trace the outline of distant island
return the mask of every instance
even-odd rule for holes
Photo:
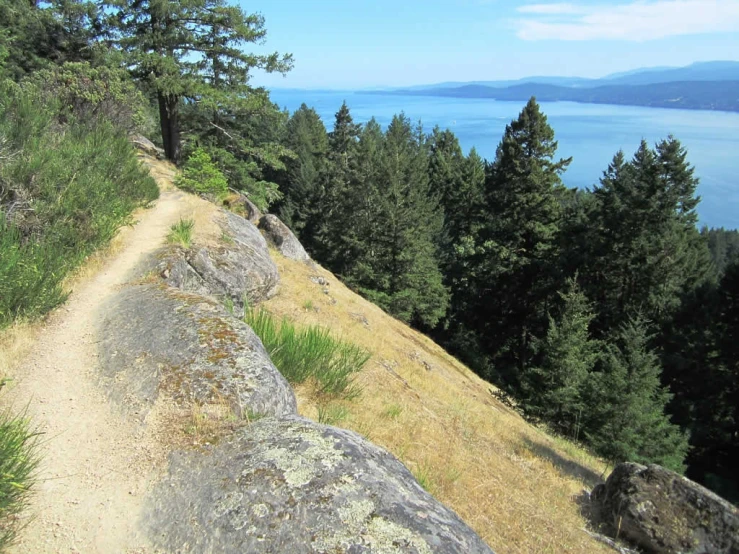
[[[681,68],[647,68],[605,77],[600,79],[589,79],[562,77],[531,77],[513,81],[481,81],[466,83],[446,83],[380,91],[366,91],[367,94],[469,98],[485,98],[504,101],[524,101],[534,96],[541,102],[569,101],[584,103],[627,105],[666,108],[739,112],[739,62],[704,62]]]

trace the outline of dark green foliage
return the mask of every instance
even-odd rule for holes
[[[299,384],[310,379],[314,380],[320,393],[330,396],[349,398],[357,396],[360,391],[353,383],[353,376],[362,369],[371,356],[369,352],[355,345],[336,338],[326,329],[316,326],[299,328],[285,318],[279,322],[268,312],[251,308],[246,310],[244,320],[260,338],[275,365],[289,382]]]
[[[91,44],[98,31],[97,9],[94,3],[81,0],[52,0],[45,2],[40,2],[38,6],[22,0],[0,0],[0,49],[5,51],[6,72],[11,79],[18,80],[39,70],[50,67],[54,63],[74,62],[92,59],[93,54]]]
[[[463,241],[458,250],[468,268],[466,286],[470,287],[470,295],[477,298],[475,305],[463,318],[462,325],[484,338],[498,377],[512,390],[519,387],[521,378],[535,354],[535,341],[546,333],[548,309],[559,285],[556,278],[556,266],[559,255],[560,198],[563,192],[560,176],[571,160],[555,160],[557,145],[553,131],[533,97],[514,122],[508,125],[493,162],[489,167],[485,187],[485,219],[474,235]]]
[[[285,198],[280,208],[281,219],[303,238],[304,246],[310,249],[314,249],[315,236],[322,223],[321,215],[326,169],[328,164],[327,155],[329,150],[328,135],[322,122],[315,110],[303,104],[291,117],[286,126],[285,145],[294,152],[296,157],[287,162],[287,171],[286,182],[283,188]]]
[[[564,292],[560,292],[561,306],[557,318],[550,316],[546,337],[537,345],[542,354],[542,361],[539,367],[529,369],[524,376],[524,408],[526,412],[549,423],[559,432],[578,439],[580,422],[591,409],[583,400],[582,391],[600,355],[602,345],[591,338],[589,328],[594,316],[593,307],[581,291],[575,280],[570,279]]]
[[[583,393],[588,409],[585,415],[585,435],[595,451],[614,464],[624,461],[633,461],[641,463],[656,463],[677,471],[684,471],[683,461],[688,449],[687,435],[670,421],[663,411],[672,396],[660,381],[660,371],[659,358],[649,346],[650,337],[647,333],[647,325],[642,319],[632,319],[623,324],[613,342],[607,346],[602,356],[599,370],[591,373]]]
[[[60,127],[58,110],[52,103],[43,108],[33,90],[24,91],[6,86],[0,105],[0,243],[0,326],[5,326],[17,317],[31,317],[43,314],[63,300],[62,281],[68,272],[79,265],[93,250],[109,241],[121,225],[125,224],[134,208],[157,197],[158,190],[154,182],[140,166],[131,146],[119,130],[104,120],[92,126],[74,120]]]
[[[227,193],[228,189],[228,183],[225,177],[213,163],[209,154],[199,147],[189,156],[186,163],[184,164],[182,172],[175,178],[175,185],[182,189],[190,192],[208,194],[213,194],[217,196]]]
[[[729,230],[722,228],[710,228],[705,227],[701,229],[701,235],[707,240],[712,259],[717,271],[718,275],[723,275],[724,271],[728,265],[739,260],[739,231],[735,230]]]
[[[246,14],[240,7],[230,6],[223,0],[105,0],[103,4],[110,32],[117,44],[127,55],[127,63],[136,79],[145,84],[157,98],[164,149],[168,158],[177,162],[181,154],[182,130],[181,111],[183,100],[207,113],[208,123],[225,133],[230,147],[219,146],[236,156],[245,138],[224,128],[233,116],[242,116],[249,108],[249,72],[256,67],[266,71],[288,71],[292,63],[290,56],[248,54],[244,49],[247,44],[262,42],[265,37],[264,18],[258,14]]]
[[[19,525],[18,517],[27,506],[30,494],[36,478],[36,469],[38,465],[38,433],[34,432],[25,416],[14,416],[3,410],[0,414],[0,550],[3,551],[14,541]]]

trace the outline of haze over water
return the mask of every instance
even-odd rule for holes
[[[701,224],[716,227],[739,228],[739,113],[658,109],[653,108],[560,102],[540,104],[559,142],[558,154],[563,157],[573,156],[573,161],[563,178],[566,185],[572,187],[591,187],[596,184],[616,152],[621,148],[629,158],[638,147],[641,139],[646,139],[651,145],[670,134],[675,135],[688,150],[688,158],[701,182],[698,191],[702,198],[698,211]],[[374,116],[384,128],[396,113],[403,111],[413,121],[422,120],[425,131],[431,131],[435,125],[453,130],[466,153],[474,146],[484,158],[492,160],[506,126],[522,109],[524,102],[503,102],[484,99],[470,99],[363,94],[351,92],[273,89],[270,97],[281,107],[294,111],[303,103],[316,109],[330,132],[333,125],[334,115],[345,99],[356,122],[364,123]]]

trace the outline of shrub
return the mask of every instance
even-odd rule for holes
[[[0,550],[4,550],[13,540],[18,529],[17,516],[26,507],[29,494],[34,481],[35,470],[38,464],[37,447],[38,434],[32,431],[26,418],[13,416],[4,411],[0,416]]]
[[[133,209],[158,197],[157,184],[140,165],[125,135],[106,120],[87,125],[70,118],[67,124],[60,126],[56,104],[43,104],[37,90],[6,87],[0,93],[0,188],[0,329],[17,317],[32,317],[44,314],[65,299],[61,284],[66,275],[95,250],[109,241],[120,226],[126,224]]]
[[[84,62],[71,63],[38,72],[22,83],[25,88],[31,88],[47,102],[52,99],[58,102],[61,107],[59,115],[73,118],[90,124],[104,120],[129,133],[138,132],[150,135],[156,130],[155,122],[148,108],[149,104],[146,98],[136,87],[127,72],[121,68],[102,66],[94,67]]]
[[[348,399],[355,396],[360,392],[352,383],[352,376],[359,371],[370,358],[369,352],[355,345],[333,337],[329,331],[315,325],[299,328],[285,318],[279,324],[272,315],[265,311],[246,308],[244,320],[261,339],[274,364],[289,382],[299,384],[314,378],[320,393],[330,396],[340,396]]]
[[[182,173],[176,178],[175,183],[178,187],[189,192],[200,193],[210,193],[218,195],[226,194],[228,190],[228,182],[226,178],[213,162],[209,154],[201,148],[197,148],[189,157],[184,166]]]

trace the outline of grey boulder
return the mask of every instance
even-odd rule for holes
[[[244,416],[255,413],[279,416],[297,413],[296,400],[292,389],[272,363],[260,340],[246,324],[228,314],[222,307],[212,300],[153,285],[135,285],[122,289],[102,308],[99,324],[99,357],[102,385],[109,395],[123,407],[144,417],[163,390],[180,403],[212,404],[226,402],[237,415]]]
[[[262,213],[256,205],[246,196],[240,193],[235,199],[227,200],[226,204],[229,209],[238,213],[243,213],[246,219],[255,225],[258,225],[262,215]]]
[[[269,214],[262,216],[259,222],[259,228],[263,230],[268,239],[280,252],[284,256],[290,259],[298,261],[309,261],[310,257],[293,233],[277,216]]]
[[[272,297],[277,291],[279,283],[279,274],[276,266],[270,256],[266,241],[257,228],[244,218],[227,211],[219,211],[218,221],[227,240],[216,246],[204,246],[196,247],[191,251],[176,250],[160,264],[159,271],[170,286],[198,294],[230,299],[235,305],[242,306],[245,299],[248,303],[255,304]]]
[[[159,159],[163,159],[165,156],[164,150],[156,145],[147,138],[139,134],[134,134],[129,139],[135,148],[146,154]]]
[[[632,463],[622,463],[615,468],[605,483],[596,487],[591,494],[591,500],[599,512],[601,519],[622,537],[627,538],[648,552],[661,553],[694,553],[739,554],[739,510],[728,502],[696,483],[676,473],[656,465],[644,466]]]
[[[170,551],[236,553],[404,553],[427,554],[434,552],[469,554],[493,552],[454,512],[442,505],[420,487],[408,470],[388,452],[371,444],[352,432],[318,424],[293,415],[284,419],[264,418],[244,427],[206,452],[178,452],[171,455],[169,473],[151,494],[143,522],[155,546]]]

